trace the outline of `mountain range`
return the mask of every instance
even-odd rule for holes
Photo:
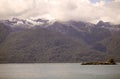
[[[63,22],[52,20],[52,21],[45,19],[39,19],[41,18],[35,19],[24,19],[14,18],[10,20],[1,20],[0,23],[0,63],[60,63],[71,63],[89,61],[103,61],[107,59],[108,58],[113,58],[117,61],[119,62],[120,60],[120,33],[120,24],[113,24],[109,22],[100,21],[96,24],[80,21],[71,21]]]

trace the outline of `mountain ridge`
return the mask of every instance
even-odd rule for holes
[[[35,19],[25,19],[13,18],[10,20],[3,20],[0,22],[4,22],[3,23],[8,25],[12,27],[17,27],[28,28],[32,28],[36,26],[45,26],[41,28],[43,28],[46,27],[44,28],[51,26],[51,25],[57,23],[55,22],[60,23],[64,25],[70,26],[71,25],[76,26],[78,24],[79,25],[80,23],[80,25],[85,27],[86,25],[86,27],[89,26],[101,28],[105,28],[110,30],[119,31],[120,29],[120,24],[115,25],[117,24],[113,24],[109,22],[105,22],[101,20],[100,21],[99,20],[97,24],[89,23],[91,22],[77,21],[71,21],[61,22],[54,20],[43,19],[39,18]]]

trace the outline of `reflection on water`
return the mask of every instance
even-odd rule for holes
[[[120,79],[120,65],[101,65],[103,66],[99,65],[95,66],[91,65],[87,66],[87,65],[84,66],[77,63],[72,64],[68,63],[64,64],[63,63],[59,64],[57,63],[53,64],[47,63],[49,64],[0,64],[0,79]]]

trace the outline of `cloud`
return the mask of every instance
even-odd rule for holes
[[[103,0],[98,1],[100,2],[93,3],[89,0],[0,0],[0,19],[5,19],[14,17],[25,18],[33,18],[40,17],[55,18],[57,20],[62,21],[66,21],[73,20],[80,21],[97,22],[99,20],[109,21],[113,23],[120,23],[120,6],[120,0],[115,0],[107,2]]]

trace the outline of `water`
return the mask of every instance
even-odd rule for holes
[[[120,65],[81,65],[78,63],[69,63],[63,64],[65,63],[57,64],[59,63],[53,64],[54,63],[49,64],[45,63],[47,64],[0,64],[0,79],[120,79]]]

